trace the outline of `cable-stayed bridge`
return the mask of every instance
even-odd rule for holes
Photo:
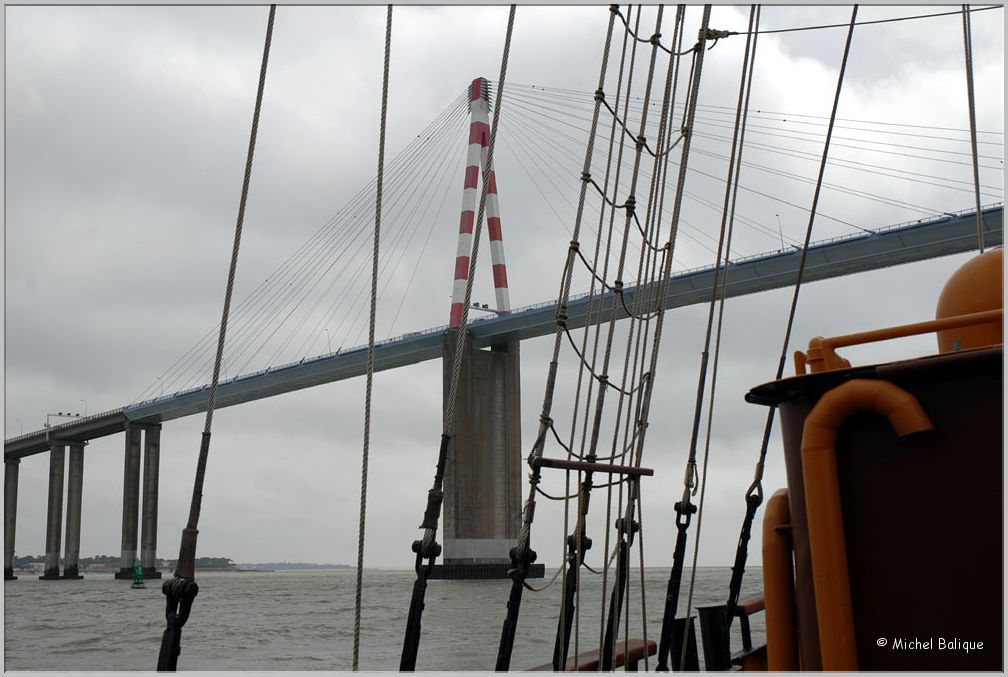
[[[561,316],[568,330],[628,317],[627,308],[670,309],[709,301],[716,274],[714,267],[686,267],[693,245],[713,253],[714,228],[694,226],[688,220],[710,224],[705,208],[722,216],[722,206],[685,187],[678,198],[695,209],[676,221],[676,249],[668,248],[674,267],[661,300],[641,272],[666,220],[656,208],[650,235],[638,219],[639,241],[628,241],[636,214],[627,199],[618,272],[621,291],[572,295],[561,308],[556,299],[511,309],[495,172],[488,155],[490,84],[477,78],[467,94],[454,101],[388,165],[382,215],[381,290],[385,292],[410,255],[417,257],[405,287],[411,286],[435,228],[442,224],[446,197],[457,189],[459,155],[467,159],[449,325],[405,333],[376,343],[375,370],[385,370],[449,356],[464,310],[480,171],[488,172],[486,222],[498,315],[468,321],[465,366],[457,401],[462,403],[452,444],[457,461],[447,483],[458,499],[445,504],[445,566],[461,567],[449,577],[503,577],[518,518],[520,470],[519,344],[524,340],[556,333]],[[232,370],[219,385],[215,407],[227,407],[362,375],[366,370],[367,348],[359,344],[367,284],[375,183],[365,187],[231,311],[224,354]],[[121,578],[131,578],[132,565],[140,560],[146,576],[155,577],[160,430],[162,423],[206,411],[208,404],[207,366],[216,328],[195,344],[133,403],[5,440],[5,577],[12,576],[18,464],[25,457],[49,452],[49,499],[45,579],[77,577],[84,446],[92,439],[126,432]],[[607,214],[610,240],[603,254],[577,273],[593,281],[616,258],[613,219],[619,196],[633,196],[639,166],[628,154],[615,162],[622,171],[604,191],[582,168],[586,117],[592,98],[565,89],[548,96],[542,88],[516,85],[513,91],[513,115],[501,123],[500,148],[513,154],[510,178],[524,170],[528,194],[538,191],[555,218],[525,220],[567,228],[567,220],[549,198],[569,201],[570,178],[581,176],[582,190],[598,190],[578,206],[570,252],[601,242]],[[928,216],[901,224],[864,227],[819,209],[815,222],[848,228],[843,234],[811,243],[803,280],[821,280],[973,250],[978,243],[976,211],[943,212],[847,185],[823,183],[827,190]],[[802,247],[779,226],[775,230],[733,209],[731,223],[741,225],[728,253],[724,292],[728,298],[791,286],[797,281]],[[699,181],[725,183],[718,164],[726,160],[723,112],[714,105],[696,122],[697,161],[685,168]],[[895,162],[867,163],[834,156],[828,164],[844,170],[967,192],[968,182],[899,168]],[[762,132],[775,119],[756,114],[752,132],[774,136],[773,145],[750,142],[759,152],[816,162],[817,154],[780,146],[781,130]],[[1003,207],[999,201],[982,209],[983,241],[988,247],[1003,243]],[[810,210],[766,189],[738,180],[737,189],[805,215]],[[649,199],[664,200],[667,190],[658,164],[639,173],[640,185],[653,185]],[[59,571],[65,456],[69,446],[65,570]],[[809,186],[808,175],[746,160],[740,165]],[[606,136],[599,131],[587,157],[591,162],[612,162],[601,147]],[[918,148],[863,139],[874,152],[905,156],[904,151],[880,148]],[[1000,200],[1000,187],[977,183],[975,195]],[[819,140],[813,131],[782,135],[799,143]],[[738,252],[765,250],[767,237],[781,248],[743,257]],[[638,279],[622,259],[639,257]],[[327,353],[315,351],[324,331]],[[837,136],[837,147],[860,148]],[[645,135],[655,139],[657,115]],[[647,107],[634,101],[634,114],[642,115]],[[406,295],[402,298],[390,325],[394,327]],[[466,518],[450,512],[465,504]],[[964,165],[961,161],[943,158],[942,163]],[[463,154],[454,148],[468,139]],[[572,289],[589,288],[582,279]],[[173,393],[152,397],[160,389]]]

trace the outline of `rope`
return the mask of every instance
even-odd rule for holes
[[[725,197],[725,212],[730,211],[724,260],[724,271],[719,292],[717,327],[708,408],[697,520],[685,617],[690,618],[695,587],[695,580],[708,475],[708,466],[719,361],[727,280],[729,272],[730,249],[734,225],[734,214],[741,171],[749,100],[752,84],[755,63],[761,7],[752,5],[750,15],[750,32],[747,36],[743,70],[743,80],[740,86],[737,115],[736,127],[737,154],[733,143],[732,155],[735,162],[734,177],[730,198],[727,191]],[[755,24],[756,31],[751,30]]]
[[[855,23],[854,25],[870,25],[938,17],[958,14],[959,10],[946,12],[893,18],[860,22]],[[816,25],[812,26],[790,28],[786,29],[764,30],[759,32],[763,34],[782,33],[845,27],[850,24],[844,23],[842,24]],[[975,12],[993,9],[1003,9],[1003,5],[996,5],[968,10],[971,12]],[[740,33],[730,32],[730,35],[743,35],[746,33]]]
[[[978,155],[975,112],[975,101],[973,75],[972,46],[971,28],[968,5],[964,4],[962,10],[966,74],[970,128],[970,137],[972,153],[972,163],[978,235],[978,245],[980,253],[984,253],[984,222],[980,205],[980,191],[978,165]]]
[[[848,56],[858,7],[854,5],[838,79],[836,91],[821,160],[816,190],[814,195],[800,260],[799,267],[778,363],[775,380],[780,380],[783,374],[801,286],[803,279],[822,178],[824,173]],[[768,411],[759,456],[755,467],[754,478],[746,493],[747,511],[740,534],[729,592],[728,609],[733,611],[740,595],[741,581],[747,556],[747,548],[755,513],[763,498],[762,479],[765,466],[765,462],[776,406],[771,406]]]
[[[387,110],[392,17],[392,5],[388,5],[384,60],[384,65],[378,162],[371,291],[364,422],[359,518],[353,651],[352,662],[353,671],[359,671],[360,624],[362,607],[362,580],[363,570],[368,469],[375,338],[379,252]]]
[[[664,263],[665,269],[663,273],[660,296],[662,304],[667,293],[675,242],[682,205],[688,158],[692,139],[692,131],[696,110],[705,49],[696,49],[694,53],[689,80],[689,92],[683,129],[685,135],[679,169],[669,237],[669,254]],[[678,580],[681,575],[681,552],[685,545],[681,538],[677,538],[676,549],[673,558],[673,567],[670,576],[660,643],[657,670],[667,670],[667,659],[675,610],[678,594]],[[657,352],[664,324],[665,313],[663,311],[657,318],[651,361],[652,382],[656,370]],[[706,5],[703,12],[698,40],[703,41],[707,32],[711,7]],[[677,519],[677,527],[681,536],[690,516],[687,512],[685,525],[681,521],[681,514]],[[645,411],[649,407],[652,388],[646,390]],[[644,436],[642,431],[639,447],[643,446]]]
[[[175,671],[180,650],[181,630],[188,618],[192,603],[198,592],[194,579],[194,566],[202,495],[211,433],[212,419],[221,367],[225,339],[249,186],[273,29],[276,5],[270,7],[244,176],[227,282],[215,362],[188,521],[182,535],[179,558],[173,576],[163,583],[162,590],[167,599],[166,617],[168,624],[163,636],[158,662],[158,671]]]
[[[466,290],[453,360],[448,400],[446,404],[445,417],[433,487],[428,493],[428,501],[421,526],[425,531],[421,541],[414,542],[413,550],[416,554],[416,577],[400,664],[400,671],[411,671],[415,669],[426,584],[435,560],[441,549],[435,540],[443,497],[443,483],[448,451],[454,433],[457,402],[457,392],[461,376],[462,359],[466,344],[468,315],[485,209],[503,95],[515,15],[515,5],[511,4],[509,12],[493,118],[485,165],[483,169],[481,194],[477,216],[474,223],[473,238]],[[428,560],[427,566],[421,565],[424,559]]]
[[[606,588],[608,568],[604,574],[601,599],[600,642],[603,669],[611,669],[618,632],[621,606],[627,606],[624,618],[625,634],[629,636],[629,552],[635,531],[639,526],[633,519],[635,510],[639,505],[639,481],[629,484],[625,511],[616,524],[620,535],[617,549],[621,553],[616,565],[615,583],[609,604],[608,620],[606,620]],[[646,425],[646,413],[642,409],[643,399],[639,389],[651,382],[651,374],[644,371],[644,357],[641,353],[642,341],[646,344],[651,319],[657,315],[653,312],[641,318],[624,306],[631,318],[624,357],[622,386],[625,387],[628,374],[638,373],[638,384],[627,401],[627,414],[623,428],[624,455],[632,449]],[[661,153],[656,156],[652,173],[645,221],[648,225],[648,232],[640,231],[644,240],[658,239],[669,158],[671,135],[667,134],[677,82],[679,56],[669,60],[662,103],[657,143]],[[663,261],[667,251],[663,248],[641,253],[637,275],[646,292],[635,296],[634,306],[638,311],[642,310],[653,289],[657,267],[657,252],[662,251]],[[614,457],[619,443],[619,432],[624,400],[622,392],[617,405],[617,415],[613,434],[612,449]],[[681,5],[677,10],[673,34],[673,44],[681,44],[684,10]],[[611,520],[612,492],[607,494],[606,513],[606,525]],[[643,448],[638,447],[632,463],[639,468]],[[622,485],[616,502],[622,506],[624,499]],[[630,444],[625,444],[631,436],[630,428],[631,420],[636,422]],[[633,343],[633,367],[630,366],[630,347]],[[609,545],[609,530],[606,534],[606,549]],[[636,415],[631,418],[631,411],[636,405]],[[657,200],[658,208],[653,207]]]
[[[536,489],[541,479],[540,465],[532,462],[542,457],[546,436],[548,432],[562,337],[562,322],[566,323],[566,308],[573,271],[573,253],[569,251],[561,276],[556,315],[558,325],[554,335],[554,345],[546,381],[539,429],[529,459],[533,469],[529,477],[529,493],[523,508],[522,525],[516,545],[511,551],[512,563],[512,588],[508,604],[508,612],[503,625],[495,669],[501,671],[509,668],[524,581],[529,567],[537,556],[530,546],[530,530],[534,518]],[[601,60],[598,89],[602,90],[604,86],[617,7],[610,7],[610,16]],[[590,165],[601,104],[596,99],[593,113],[591,131],[588,138],[582,172],[582,176],[589,174]],[[572,239],[577,240],[580,232],[587,189],[587,184],[582,180]],[[567,511],[565,502],[565,523]],[[566,588],[566,576],[563,583]]]
[[[569,557],[570,574],[573,580],[568,582],[565,594],[563,613],[554,652],[554,670],[566,663],[569,648],[570,620],[574,612],[570,592],[580,593],[577,574],[584,557],[585,526],[588,498],[590,494],[592,473],[587,471],[583,485],[585,495],[580,504],[578,518],[571,541],[577,543],[577,547],[572,547]],[[607,389],[600,388],[596,396],[595,411],[589,443],[588,458],[595,460]],[[648,108],[653,82],[658,43],[656,38],[652,43],[645,93],[645,103],[641,118],[638,139],[643,138],[646,130]],[[614,336],[617,307],[614,302],[611,308],[605,345],[602,356],[602,374],[607,377],[611,356],[612,344]],[[632,213],[626,215],[616,273],[617,279],[621,278],[624,270]],[[639,173],[643,144],[638,141],[634,158],[634,164],[628,191],[628,200],[635,195]],[[660,31],[664,6],[659,6],[656,14],[655,35]],[[579,636],[575,634],[574,653],[579,653]],[[576,622],[580,621],[580,606],[578,602]],[[607,243],[607,261],[610,248]]]

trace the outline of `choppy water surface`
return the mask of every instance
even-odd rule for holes
[[[200,592],[183,634],[180,670],[350,670],[354,618],[355,576],[354,570],[317,572],[249,573],[200,573]],[[154,670],[164,626],[164,598],[156,580],[140,591],[107,575],[89,575],[82,581],[41,581],[27,575],[5,585],[5,670]],[[430,581],[427,593],[418,670],[493,670],[510,581]],[[397,670],[407,610],[415,574],[410,571],[367,571],[365,576],[362,624],[361,668],[367,670]],[[542,593],[524,593],[512,667],[516,671],[550,662],[560,596],[559,581]],[[581,582],[580,651],[599,641],[601,577],[586,573]],[[649,639],[656,639],[660,626],[668,569],[649,569],[644,572]],[[699,568],[693,606],[724,603],[730,572],[728,568]],[[635,571],[631,586],[631,636],[642,637],[639,574]],[[761,573],[756,568],[747,573],[743,596],[759,590]],[[763,626],[761,613],[753,621],[754,641],[762,642]],[[680,616],[686,607],[687,572],[684,576]],[[741,645],[733,625],[735,649]]]

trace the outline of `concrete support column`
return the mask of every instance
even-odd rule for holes
[[[63,578],[76,580],[84,578],[79,573],[79,564],[81,521],[82,493],[85,442],[72,442],[70,446],[67,496],[65,554]]]
[[[4,497],[5,513],[5,540],[4,563],[4,580],[17,580],[13,573],[18,483],[18,477],[20,458],[5,460],[5,493]]]
[[[121,551],[121,569],[114,575],[118,579],[132,580],[132,571],[137,559],[137,543],[139,500],[141,431],[140,425],[128,424],[126,431],[124,470],[123,507]]]
[[[46,557],[44,573],[39,579],[43,580],[55,580],[59,578],[60,551],[62,530],[63,496],[65,460],[65,445],[61,443],[53,443],[50,452],[50,465],[48,495],[46,542]]]
[[[159,469],[160,425],[145,426],[142,504],[141,537],[141,563],[144,569],[144,579],[161,579],[161,573],[156,569]]]
[[[510,562],[509,552],[521,527],[521,490],[524,478],[521,470],[519,340],[510,340],[486,350],[474,348],[467,337],[458,392],[453,442],[450,447],[445,472],[443,514],[443,563],[435,566],[431,578],[506,578]],[[450,391],[452,363],[457,333],[451,330],[445,334],[443,378],[445,399]],[[533,565],[530,577],[542,577],[542,565]]]

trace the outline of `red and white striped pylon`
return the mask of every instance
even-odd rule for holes
[[[450,328],[460,327],[468,279],[473,231],[478,194],[477,185],[482,174],[481,169],[487,166],[490,135],[488,85],[486,78],[476,78],[470,86],[470,105],[471,119],[467,163],[465,174],[461,216],[450,317]],[[510,304],[495,173],[491,165],[489,175],[485,209],[486,213],[497,308],[501,312],[509,312]]]

